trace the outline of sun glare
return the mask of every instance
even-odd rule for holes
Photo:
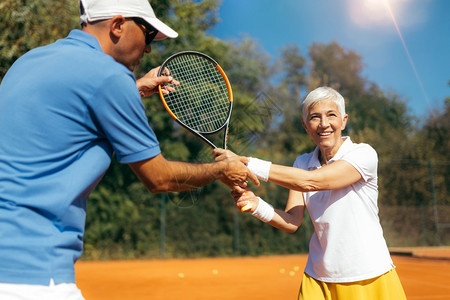
[[[378,9],[381,6],[385,5],[386,0],[362,0],[361,2],[365,3],[365,5],[366,5],[370,8]]]
[[[357,25],[363,27],[379,26],[385,25],[390,18],[388,13],[386,9],[387,1],[389,0],[350,0],[349,10],[350,16],[353,22]]]
[[[406,11],[409,3],[412,0],[347,0],[348,9],[351,20],[357,25],[363,27],[384,27],[390,25],[389,21],[391,18],[389,10],[393,11],[397,17],[402,19],[406,13],[410,16],[405,20],[404,24],[412,24],[421,20],[420,13],[416,12],[411,13]]]
[[[344,0],[348,7],[348,11],[351,21],[356,25],[365,28],[369,27],[384,28],[389,26],[389,22],[392,18],[391,14],[394,14],[397,20],[401,23],[404,28],[410,28],[424,23],[427,19],[426,14],[426,10],[419,8],[432,0],[350,0]]]
[[[398,18],[403,12],[406,6],[405,5],[409,0],[348,0],[349,6],[349,14],[351,19],[357,26],[364,27],[373,27],[380,28],[393,25],[405,51],[407,57],[415,77],[423,94],[425,100],[430,107],[430,103],[422,81],[415,66],[415,64],[404,39],[398,23]],[[410,19],[416,19],[416,18],[410,15]]]

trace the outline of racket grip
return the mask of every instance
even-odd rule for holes
[[[252,207],[251,203],[250,202],[248,203],[244,206],[241,208],[241,212],[245,212],[249,211]],[[245,191],[243,194],[246,195]]]
[[[252,207],[251,203],[248,203],[248,204],[241,208],[241,212],[245,212],[249,211]]]

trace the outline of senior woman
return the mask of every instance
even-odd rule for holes
[[[308,261],[304,271],[298,299],[343,299],[347,300],[374,299],[406,299],[402,286],[397,274],[385,241],[378,215],[377,196],[377,167],[378,159],[376,151],[368,144],[352,142],[349,136],[341,136],[348,120],[343,97],[335,90],[328,87],[319,87],[308,94],[302,105],[303,118],[302,125],[317,146],[313,152],[299,155],[291,168],[254,158],[240,157],[248,165],[249,169],[261,179],[290,189],[285,210],[276,209],[249,190],[243,194],[233,194],[237,208],[245,211],[276,228],[289,232],[295,232],[301,225],[306,207],[309,213],[314,226],[314,233],[310,240]],[[236,154],[222,149],[215,149],[216,161]]]

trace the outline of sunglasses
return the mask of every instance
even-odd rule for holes
[[[158,31],[142,19],[140,18],[135,17],[131,19],[140,26],[143,30],[145,35],[145,41],[146,45],[149,45],[154,39],[158,33]]]

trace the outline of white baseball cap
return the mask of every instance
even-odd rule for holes
[[[156,29],[158,32],[154,40],[162,40],[166,38],[177,38],[178,33],[165,24],[156,17],[152,8],[148,0],[80,0],[80,20],[82,24],[84,23],[102,20],[109,19],[117,15],[121,15],[124,17],[137,17],[142,19]]]

